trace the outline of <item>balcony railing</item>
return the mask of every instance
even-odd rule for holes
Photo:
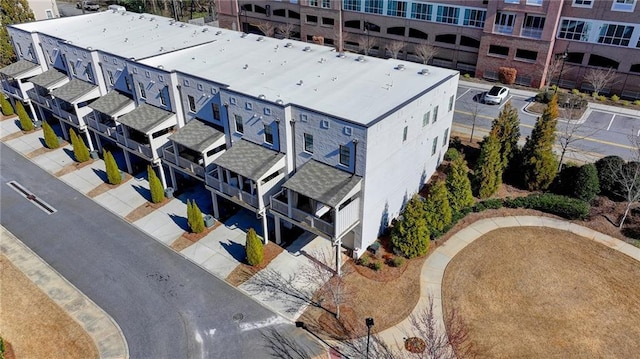
[[[13,95],[23,100],[24,100],[24,98],[21,90],[20,89],[10,85],[6,83],[3,83],[3,88],[5,93]]]
[[[499,25],[495,24],[494,27],[494,32],[496,33],[509,34],[513,34],[514,28],[514,26],[504,25]]]
[[[116,138],[118,143],[125,146],[130,149],[143,155],[150,159],[154,158],[150,145],[141,144],[127,137],[121,132],[116,132]]]
[[[530,38],[541,39],[542,37],[542,29],[536,28],[529,28],[523,27],[522,29],[521,36]]]
[[[77,115],[74,114],[62,109],[58,107],[58,108],[55,109],[54,113],[58,115],[58,117],[62,118],[62,119],[74,124],[78,126],[80,126],[80,124]]]
[[[347,205],[338,211],[336,216],[337,230],[338,235],[342,234],[343,232],[359,220],[360,202],[360,197],[356,198]]]
[[[42,106],[46,107],[47,108],[52,109],[52,100],[51,98],[47,96],[43,96],[37,93],[38,92],[34,89],[30,89],[26,91],[26,92],[28,96],[31,100],[36,102]]]
[[[201,178],[205,177],[204,167],[201,165],[183,157],[178,154],[177,161],[175,155],[173,146],[170,145],[163,148],[163,158],[167,161],[179,167],[192,173]]]
[[[278,200],[273,195],[271,198],[271,209],[292,219],[300,223],[303,223],[324,233],[331,237],[334,237],[334,225],[327,222],[309,213],[296,208],[292,208],[291,215],[289,217],[288,210],[288,204]]]
[[[217,169],[214,170],[206,174],[205,179],[205,184],[209,186],[218,189],[220,188],[220,182],[217,176]]]
[[[110,138],[117,139],[117,130],[116,126],[109,126],[101,122],[95,118],[94,114],[91,114],[86,117],[89,127],[94,129],[100,133],[105,135]]]

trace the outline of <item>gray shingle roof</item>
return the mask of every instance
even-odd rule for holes
[[[176,114],[145,103],[128,113],[117,119],[117,121],[125,125],[142,132],[145,133],[157,126]]]
[[[95,101],[88,105],[91,108],[102,113],[113,117],[117,112],[128,105],[133,104],[133,100],[123,95],[116,91],[112,91],[107,94],[99,98]]]
[[[41,74],[29,79],[29,81],[39,86],[49,89],[49,87],[59,82],[68,77],[67,75],[53,68],[48,70]]]
[[[309,160],[287,181],[282,186],[321,202],[332,207],[336,207],[347,194],[360,183],[362,178],[319,162],[314,160]]]
[[[257,181],[260,177],[264,176],[269,169],[275,165],[278,161],[284,157],[284,154],[273,151],[264,147],[245,140],[239,140],[234,143],[232,147],[214,161],[215,164],[239,174],[244,177]]]
[[[224,133],[223,133],[204,123],[198,120],[192,120],[169,137],[169,139],[186,147],[201,153],[204,151],[218,140],[224,137]]]
[[[81,80],[77,79],[73,79],[68,83],[58,88],[51,91],[51,94],[54,96],[70,103],[74,102],[75,100],[88,93],[93,89],[97,88],[97,86]]]
[[[16,62],[5,67],[0,69],[0,73],[7,75],[9,77],[14,78],[19,75],[35,68],[39,67],[39,65],[25,60],[20,60]]]

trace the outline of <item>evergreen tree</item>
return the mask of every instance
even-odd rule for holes
[[[4,95],[0,94],[0,101],[2,114],[6,116],[9,116],[14,114],[14,110],[10,102]]]
[[[556,137],[555,133],[557,124],[558,112],[557,95],[554,95],[541,116],[537,120],[534,128],[530,137],[528,137],[522,151],[523,162],[522,165],[522,174],[525,182],[525,186],[530,190],[546,190],[552,182],[557,173],[558,162],[553,152],[553,147]]]
[[[45,144],[46,146],[47,147],[51,149],[55,149],[59,147],[59,141],[58,137],[55,133],[51,126],[47,123],[49,122],[44,121],[42,126],[43,130]]]
[[[205,227],[203,215],[194,199],[191,203],[191,209],[192,207],[191,215],[190,228],[192,233],[200,233],[204,231]]]
[[[249,265],[254,266],[261,264],[264,258],[264,250],[262,241],[258,237],[254,229],[250,228],[246,236],[246,260]]]
[[[106,170],[108,181],[109,184],[116,185],[120,184],[122,180],[122,176],[114,157],[109,151],[104,151],[104,159]],[[79,142],[83,140],[78,139]]]
[[[164,190],[162,184],[160,180],[150,164],[147,169],[148,171],[148,179],[150,188],[152,203],[159,203],[163,201],[165,197],[164,196]]]
[[[446,180],[446,184],[449,195],[449,200],[452,210],[457,212],[466,207],[471,206],[474,202],[470,180],[469,180],[467,164],[462,154],[454,159],[451,162]]]
[[[190,200],[188,198],[187,200],[187,218],[189,230],[191,230],[192,227],[193,229],[194,224],[193,207]]]
[[[437,180],[432,186],[428,196],[424,204],[424,206],[426,213],[426,223],[433,236],[435,235],[441,234],[444,230],[452,221],[452,209],[449,202],[449,196],[445,182],[441,180]]]
[[[29,132],[34,130],[34,124],[30,117],[28,115],[21,101],[16,101],[16,112],[19,118],[20,124],[21,127],[23,131]]]
[[[391,232],[391,239],[393,246],[399,250],[406,258],[414,258],[426,254],[428,250],[430,242],[430,233],[426,223],[424,205],[421,198],[416,194],[408,201],[401,216],[394,225]]]
[[[620,187],[619,179],[617,178],[615,170],[623,167],[625,162],[621,157],[612,155],[604,157],[596,161],[595,163],[598,173],[599,182],[601,193],[608,196],[613,199],[619,199]]]
[[[491,132],[495,134],[500,144],[501,157],[503,170],[505,170],[512,160],[517,148],[517,144],[520,137],[520,122],[517,109],[512,106],[510,101],[508,101],[499,113],[499,117],[493,120]]]
[[[69,135],[72,147],[74,153],[74,157],[75,157],[78,150],[77,145],[78,147],[78,138],[73,128],[72,127],[69,131]]]
[[[484,139],[481,147],[480,154],[475,171],[475,184],[479,197],[483,199],[491,196],[498,190],[502,182],[502,172],[503,174],[502,158],[500,154],[500,144],[495,133],[491,132],[489,136]]]
[[[577,198],[584,201],[589,202],[594,199],[597,194],[600,190],[598,175],[598,172],[594,164],[585,164],[579,168],[573,186],[573,197]]]
[[[0,67],[6,66],[16,61],[16,57],[12,47],[6,26],[8,25],[26,22],[35,20],[33,13],[29,7],[27,0],[0,0],[0,22],[3,26],[0,26],[0,52],[1,60]]]
[[[81,136],[79,136],[75,133],[74,129],[70,129],[70,135],[73,149],[75,158],[77,162],[85,162],[90,160],[90,154],[88,149]]]

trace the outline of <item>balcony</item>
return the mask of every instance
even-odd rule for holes
[[[19,88],[12,86],[9,82],[5,81],[3,81],[3,91],[9,95],[11,95],[18,98],[22,100],[24,100],[24,98],[22,92]]]
[[[537,39],[541,39],[542,37],[542,29],[537,28],[533,28],[523,27],[522,29],[521,36],[524,37]]]
[[[514,26],[512,25],[501,25],[495,24],[494,27],[494,33],[509,34],[513,34],[514,28]]]
[[[326,217],[331,217],[325,215],[323,219],[301,209],[296,208],[292,206],[291,211],[291,215],[289,215],[289,208],[288,203],[282,201],[276,198],[282,198],[282,196],[271,196],[271,209],[301,224],[303,224],[320,231],[321,232],[332,238],[334,237],[334,225],[328,222]],[[331,212],[327,212],[328,215]]]
[[[109,125],[97,120],[95,114],[91,112],[86,118],[89,127],[106,136],[117,140],[117,128],[114,123],[113,125]]]
[[[52,98],[49,96],[40,95],[35,89],[30,89],[26,91],[27,95],[31,100],[44,107],[49,109],[53,109]]]
[[[176,158],[175,149],[173,145],[169,145],[164,147],[162,151],[163,157],[164,160],[178,167],[183,170],[187,171],[193,174],[202,179],[206,178],[204,168],[201,164],[195,162],[196,159],[188,153],[178,153]]]
[[[65,121],[73,124],[80,127],[80,123],[77,115],[66,110],[58,106],[59,107],[54,107],[54,114]]]
[[[139,143],[132,139],[127,137],[121,132],[116,132],[116,136],[117,142],[125,147],[130,149],[138,153],[143,155],[149,159],[153,159],[153,156],[151,146],[147,144],[143,144]]]
[[[235,186],[219,180],[218,175],[218,169],[214,169],[214,170],[206,174],[205,179],[206,185],[210,187],[219,193],[228,198],[237,202],[243,202],[249,205],[254,208],[258,208],[259,204],[257,194],[253,195],[249,192],[247,192]]]

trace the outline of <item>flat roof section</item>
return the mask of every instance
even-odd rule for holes
[[[226,85],[229,89],[273,102],[280,100],[285,104],[292,104],[362,124],[367,125],[423,92],[458,73],[457,71],[393,59],[380,59],[346,52],[342,58],[330,47],[283,39],[278,39],[224,30],[224,41],[219,41],[139,61],[144,64],[155,67],[162,65],[166,71],[174,70]]]
[[[219,29],[207,26],[200,26],[178,22],[168,18],[149,14],[123,13],[110,10],[101,12],[83,15],[12,25],[11,26],[24,31],[40,33],[61,39],[70,41],[72,45],[87,49],[91,48],[122,57],[138,59],[165,53],[213,41],[220,36],[215,34]]]

